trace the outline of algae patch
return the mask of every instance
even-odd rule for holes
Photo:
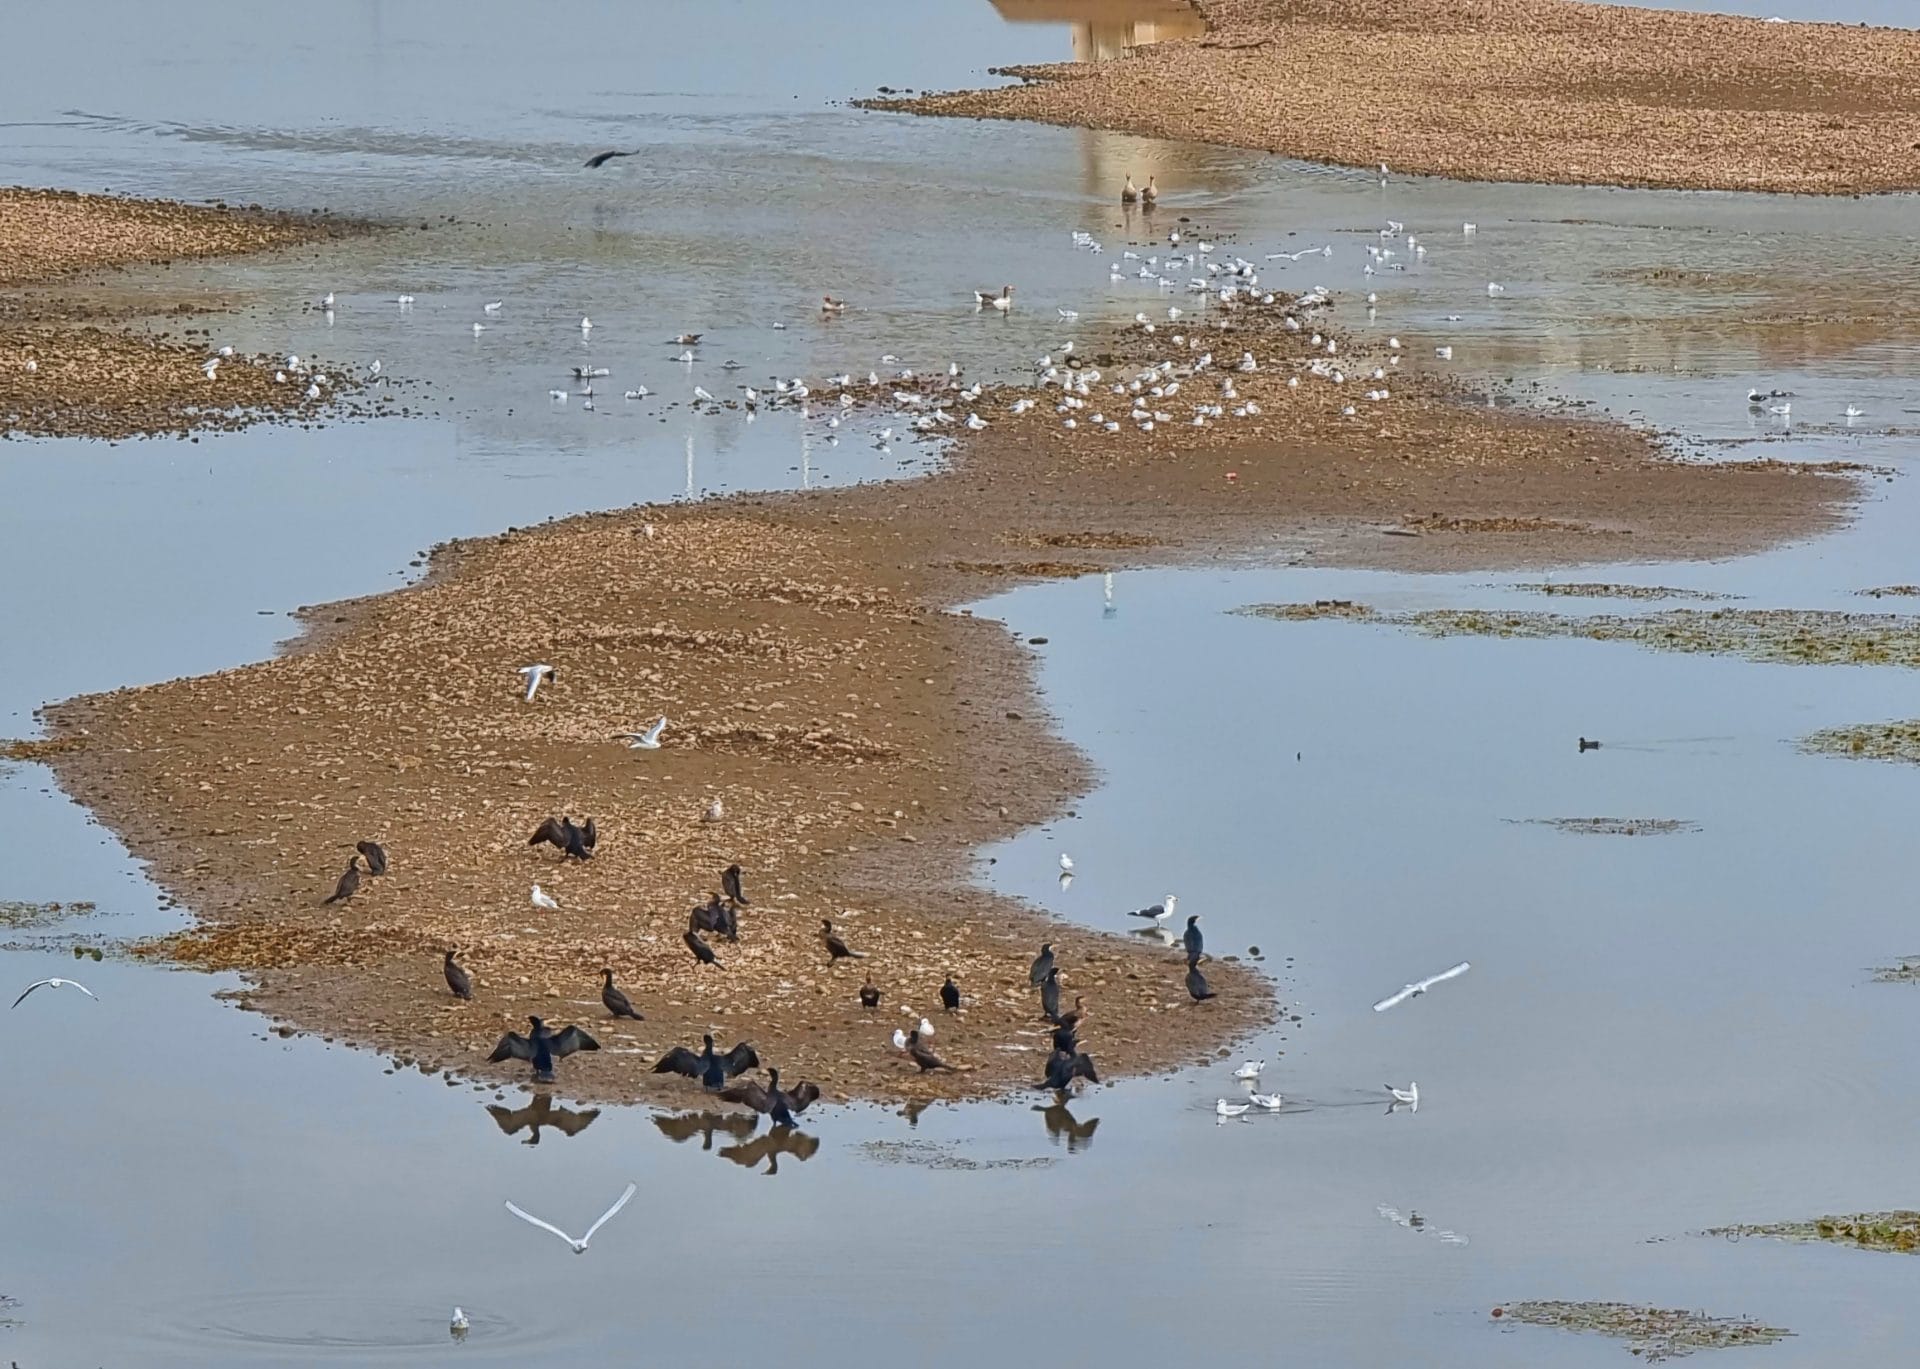
[[[1241,612],[1282,621],[1331,616],[1400,627],[1435,637],[1474,636],[1531,640],[1574,639],[1627,642],[1658,650],[1734,656],[1762,663],[1920,666],[1920,616],[1753,609],[1678,609],[1642,615],[1563,615],[1540,612],[1503,612],[1467,609],[1440,609],[1401,614],[1374,613],[1358,606],[1334,615],[1304,604],[1256,604]]]
[[[1882,1212],[1821,1217],[1807,1221],[1760,1224],[1743,1224],[1711,1229],[1701,1234],[1735,1237],[1758,1236],[1797,1241],[1817,1241],[1897,1253],[1915,1253],[1920,1250],[1920,1211],[1894,1210]]]
[[[1021,1157],[978,1159],[960,1154],[949,1146],[933,1142],[873,1140],[860,1145],[868,1158],[880,1163],[917,1166],[930,1169],[960,1171],[976,1171],[1044,1168],[1055,1164],[1053,1157]]]
[[[69,918],[89,915],[97,911],[95,903],[83,901],[66,903],[17,901],[0,899],[0,927],[17,929],[52,925]]]
[[[1731,597],[1677,587],[1585,582],[1537,582],[1516,584],[1504,588],[1549,596],[1580,598],[1614,598],[1645,601],[1670,599],[1703,600]]]
[[[1802,740],[1801,748],[1811,752],[1856,758],[1920,762],[1920,720],[1850,726],[1816,731]]]
[[[1606,1336],[1625,1341],[1629,1352],[1649,1363],[1686,1356],[1704,1349],[1770,1344],[1794,1333],[1744,1318],[1717,1318],[1698,1311],[1667,1310],[1617,1303],[1593,1302],[1532,1301],[1507,1304],[1495,1313],[1504,1320]]]
[[[1559,818],[1520,819],[1509,820],[1520,824],[1548,826],[1560,831],[1574,834],[1635,836],[1640,835],[1664,835],[1697,832],[1701,829],[1699,824],[1684,819],[1663,818],[1563,817]]]

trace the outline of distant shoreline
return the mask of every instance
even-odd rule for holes
[[[1920,190],[1920,31],[1766,20],[1554,0],[1390,0],[1363,6],[1340,0],[1196,0],[1210,27],[1206,36],[1134,49],[1124,60],[996,68],[1025,85],[855,102],[863,108],[941,116],[1027,120],[1256,149],[1307,161],[1467,180],[1837,195]]]

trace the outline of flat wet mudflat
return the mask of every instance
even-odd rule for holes
[[[1641,601],[1673,600],[1711,600],[1729,597],[1724,595],[1676,587],[1596,582],[1548,582],[1517,583],[1503,587],[1509,590],[1553,597],[1606,599],[1611,598]]]
[[[1791,1331],[1743,1318],[1714,1317],[1702,1312],[1603,1302],[1527,1301],[1506,1304],[1497,1311],[1498,1320],[1600,1335],[1626,1342],[1625,1349],[1648,1364],[1684,1357],[1701,1350],[1772,1344],[1793,1335]]]
[[[319,216],[14,187],[0,190],[0,431],[9,436],[77,436],[116,439],[153,434],[235,429],[266,418],[311,419],[377,411],[372,399],[355,398],[364,377],[324,363],[290,367],[282,356],[249,355],[143,330],[99,325],[106,318],[163,312],[150,300],[133,312],[94,304],[80,310],[69,295],[57,293],[52,302],[28,288],[67,283],[84,272],[312,246],[366,230]],[[184,289],[164,311],[204,310],[206,300]]]
[[[1721,1236],[1760,1236],[1796,1241],[1818,1241],[1886,1252],[1912,1254],[1920,1251],[1920,1213],[1909,1209],[1879,1212],[1828,1216],[1805,1221],[1757,1224],[1742,1224],[1710,1229],[1703,1234]]]

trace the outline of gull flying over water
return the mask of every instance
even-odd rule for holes
[[[1412,1111],[1417,1113],[1419,1102],[1419,1094],[1417,1082],[1410,1082],[1409,1086],[1403,1090],[1389,1084],[1384,1086],[1391,1098],[1389,1112],[1400,1106],[1407,1106]]]
[[[1409,999],[1423,994],[1434,985],[1459,976],[1470,970],[1470,962],[1463,961],[1444,971],[1420,981],[1406,984],[1401,990],[1373,1005],[1373,1011],[1383,1012]]]
[[[77,989],[90,998],[98,1001],[97,996],[77,981],[57,977],[53,977],[30,984],[15,1001],[11,1007],[17,1008],[32,992],[41,987],[65,988],[70,987]]]
[[[584,167],[590,169],[598,169],[613,159],[635,155],[633,151],[617,150],[611,150],[597,154],[590,158],[584,163]]]
[[[587,1250],[589,1242],[599,1229],[625,1206],[637,1190],[637,1185],[630,1182],[619,1199],[596,1220],[583,1236],[577,1239],[557,1227],[526,1212],[508,1200],[505,1204],[507,1210],[528,1223],[554,1234],[567,1243],[575,1254],[582,1254]]]
[[[525,702],[532,702],[540,685],[553,682],[557,675],[555,668],[547,664],[532,664],[518,668],[517,672],[526,683]]]

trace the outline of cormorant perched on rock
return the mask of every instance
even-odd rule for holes
[[[1057,1023],[1059,1019],[1060,995],[1058,966],[1050,968],[1041,985],[1041,1004],[1044,1017],[1050,1022]]]
[[[1057,1048],[1048,1059],[1043,1087],[1060,1090],[1069,1089],[1075,1078],[1084,1078],[1093,1083],[1099,1082],[1094,1063],[1090,1057],[1084,1053]]]
[[[698,1055],[686,1047],[676,1046],[660,1059],[653,1068],[652,1073],[677,1073],[700,1080],[707,1088],[717,1091],[730,1079],[760,1065],[757,1054],[749,1043],[741,1042],[724,1055],[715,1053],[713,1036],[709,1033],[703,1037],[704,1051]]]
[[[699,962],[705,964],[712,964],[719,968],[725,969],[717,959],[710,945],[693,929],[689,928],[683,935],[683,942]]]
[[[1197,925],[1200,915],[1194,914],[1188,917],[1186,927],[1182,939],[1190,966],[1197,963],[1203,951],[1204,941],[1203,935]]]
[[[959,1008],[961,1001],[961,995],[951,976],[948,975],[940,991],[941,1000],[946,1011],[951,1012]]]
[[[550,1032],[541,1018],[534,1016],[529,1018],[531,1029],[527,1037],[510,1032],[503,1035],[489,1059],[490,1064],[513,1058],[532,1062],[534,1079],[538,1082],[554,1082],[554,1061],[580,1050],[600,1050],[600,1044],[576,1026],[570,1026],[557,1033]]]
[[[1052,1038],[1052,1046],[1055,1051],[1065,1051],[1070,1054],[1077,1053],[1077,1031],[1072,1025],[1061,1025],[1055,1029]]]
[[[907,1052],[922,1072],[944,1069],[958,1072],[958,1068],[942,1060],[921,1042],[919,1030],[915,1030],[907,1035]]]
[[[1042,983],[1055,965],[1055,958],[1051,943],[1043,943],[1040,954],[1035,958],[1030,968],[1030,984],[1036,987]]]
[[[555,817],[549,816],[529,839],[528,845],[538,845],[546,841],[561,850],[564,856],[584,861],[591,857],[594,843],[593,822],[590,818],[585,828],[577,827],[568,816]]]
[[[356,843],[356,849],[366,860],[369,875],[382,876],[388,872],[388,860],[385,850],[379,843],[369,840],[363,840]]]
[[[1058,1017],[1057,1024],[1074,1031],[1085,1016],[1084,1001],[1082,996],[1076,994],[1074,1010]]]
[[[732,906],[723,903],[718,893],[712,893],[707,903],[694,909],[690,919],[690,926],[697,931],[711,931],[727,936],[730,941],[738,942],[737,914]]]
[[[740,906],[750,906],[750,900],[744,895],[742,887],[742,869],[737,863],[726,868],[722,875],[722,886],[727,896]]]
[[[779,1069],[768,1070],[769,1084],[765,1087],[751,1080],[722,1089],[720,1096],[725,1100],[745,1104],[760,1112],[769,1114],[775,1125],[795,1126],[794,1116],[820,1097],[820,1090],[812,1082],[803,1082],[789,1092],[779,1088]]]
[[[863,1008],[870,1010],[877,1008],[881,1001],[881,991],[872,983],[870,975],[859,991],[859,1000]]]
[[[628,1018],[634,1020],[644,1020],[644,1016],[635,1010],[628,996],[613,984],[613,972],[611,968],[603,968],[603,976],[602,1001],[612,1016],[619,1018]]]
[[[1203,1001],[1216,996],[1196,964],[1190,963],[1186,979],[1186,986],[1192,998],[1196,1001]]]
[[[443,969],[446,983],[455,997],[464,1000],[472,1000],[472,985],[470,977],[464,969],[455,963],[456,950],[450,949],[445,952]]]
[[[823,943],[830,956],[830,964],[842,958],[863,958],[864,954],[850,949],[841,937],[834,932],[831,920],[823,920],[821,934]]]
[[[350,857],[349,866],[339,879],[333,894],[324,900],[323,904],[343,902],[351,898],[360,886],[361,878],[358,855]]]

